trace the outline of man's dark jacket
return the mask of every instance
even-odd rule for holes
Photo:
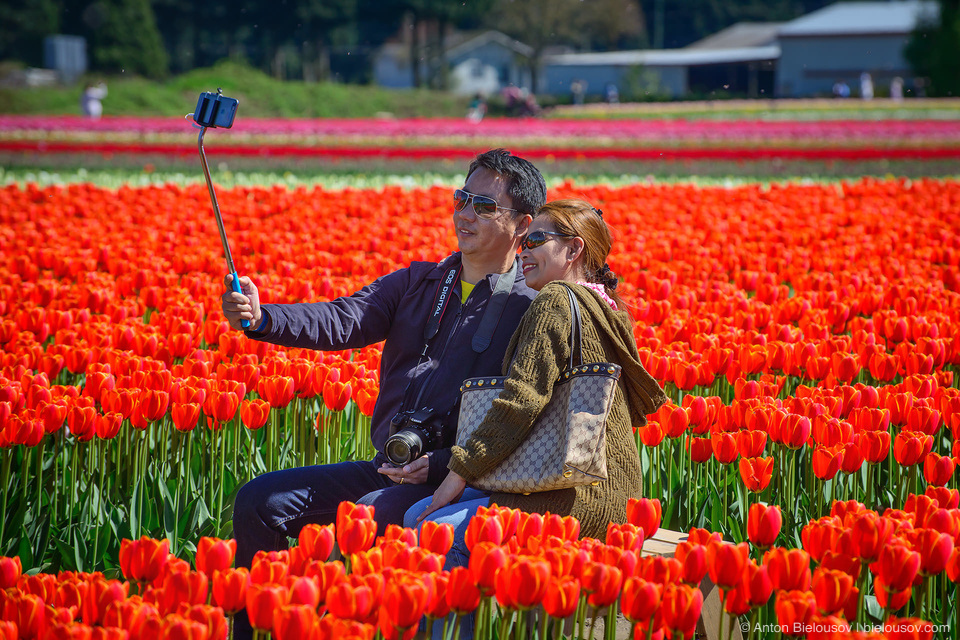
[[[324,302],[261,306],[273,323],[268,333],[245,332],[248,337],[284,346],[328,350],[357,348],[384,341],[380,373],[380,392],[372,417],[372,442],[380,452],[389,436],[391,420],[401,409],[432,408],[443,426],[444,448],[431,455],[429,481],[437,485],[446,474],[450,446],[454,443],[461,382],[468,377],[500,375],[504,353],[514,331],[536,293],[527,286],[519,269],[490,345],[481,354],[473,351],[472,340],[500,274],[491,274],[479,281],[463,305],[459,281],[442,317],[438,332],[429,342],[423,361],[417,367],[425,343],[424,330],[435,304],[441,278],[461,262],[461,253],[455,253],[440,263],[415,262],[408,267],[384,276],[350,296]]]

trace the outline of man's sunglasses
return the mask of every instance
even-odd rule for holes
[[[577,237],[572,235],[549,231],[538,230],[530,233],[524,238],[521,244],[521,249],[528,250],[539,247],[546,243],[549,239],[549,236],[568,238]]]
[[[492,218],[496,216],[498,209],[517,212],[520,210],[500,206],[493,198],[486,196],[469,193],[461,189],[457,189],[454,193],[454,199],[455,211],[460,212],[469,204],[472,198],[474,212],[478,217],[487,218]]]

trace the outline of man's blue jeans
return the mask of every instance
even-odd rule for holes
[[[287,538],[296,538],[304,526],[313,523],[324,525],[334,523],[340,502],[347,501],[374,506],[379,535],[383,535],[388,524],[402,524],[405,512],[412,504],[433,493],[437,486],[425,484],[398,484],[376,471],[386,459],[380,454],[373,461],[353,461],[275,471],[258,477],[245,484],[239,491],[235,500],[233,518],[234,535],[237,541],[236,567],[249,567],[255,554],[261,550],[282,550],[288,547]],[[253,636],[245,612],[241,612],[235,619],[235,639],[242,640]]]
[[[426,519],[440,523],[450,523],[454,529],[454,543],[447,556],[444,568],[449,571],[456,567],[466,567],[469,563],[469,552],[465,543],[465,534],[471,518],[476,514],[479,507],[489,506],[489,493],[467,487],[457,503],[448,505],[430,514]],[[430,504],[432,500],[431,496],[421,500],[408,509],[404,518],[404,527],[420,530],[422,523],[417,523],[417,518]],[[463,640],[469,640],[473,637],[474,615],[470,614],[462,617],[459,637]],[[433,640],[440,640],[442,633],[442,622],[434,625],[432,636]]]

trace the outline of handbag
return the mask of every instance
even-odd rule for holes
[[[622,368],[614,363],[582,363],[582,356],[580,308],[572,289],[565,284],[572,311],[571,350],[569,364],[556,381],[551,398],[536,419],[528,438],[495,469],[469,484],[475,488],[488,491],[523,494],[569,488],[598,482],[607,479],[606,458],[606,420],[612,405],[614,393]],[[456,444],[463,447],[481,423],[504,387],[505,377],[477,377],[466,379],[461,387],[461,401]]]

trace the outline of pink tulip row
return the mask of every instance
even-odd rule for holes
[[[794,121],[733,120],[721,122],[702,120],[588,120],[487,118],[478,124],[455,118],[407,119],[381,118],[351,119],[291,119],[242,117],[242,105],[231,135],[288,136],[299,138],[342,138],[349,142],[360,138],[381,143],[391,139],[427,138],[445,145],[494,138],[528,141],[538,139],[560,140],[591,139],[593,144],[608,145],[659,143],[686,143],[707,141],[731,144],[773,143],[823,146],[844,145],[901,146],[906,144],[960,145],[960,120]],[[116,116],[93,120],[72,116],[36,116],[2,115],[0,119],[0,135],[49,133],[132,134],[139,136],[193,133],[190,123],[181,117],[150,117]]]

